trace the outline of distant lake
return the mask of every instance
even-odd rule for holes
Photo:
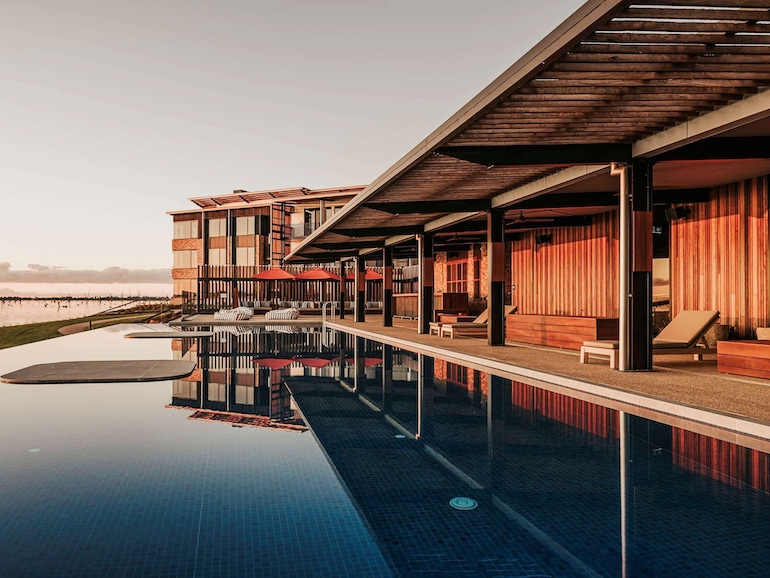
[[[51,321],[81,318],[87,316],[101,313],[109,309],[118,308],[132,304],[138,304],[135,299],[93,299],[63,298],[19,299],[0,297],[0,327]]]

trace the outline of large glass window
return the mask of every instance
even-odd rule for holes
[[[246,217],[236,217],[236,235],[255,235],[255,217],[251,216]]]
[[[174,239],[181,239],[198,238],[198,220],[192,221],[180,221],[174,222]]]
[[[447,262],[447,292],[467,293],[467,287],[468,267],[467,258],[457,259]]]
[[[209,219],[209,237],[220,237],[227,236],[226,218],[220,218],[218,219]]]
[[[209,249],[209,259],[208,264],[212,266],[219,266],[227,264],[227,253],[226,249]]]
[[[197,251],[194,250],[173,251],[173,268],[192,268],[197,267]]]
[[[235,265],[250,266],[255,264],[255,247],[237,247],[236,250],[236,260]]]

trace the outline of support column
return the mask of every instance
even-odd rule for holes
[[[652,226],[653,222],[652,203],[652,165],[640,162],[618,168],[614,172],[620,176],[620,193],[619,286],[619,370],[624,371],[652,370]]]
[[[393,326],[393,309],[392,305],[393,285],[393,251],[392,247],[383,247],[383,326],[388,327]]]
[[[365,268],[366,262],[364,258],[359,256],[355,258],[356,267],[355,278],[355,282],[356,288],[354,308],[356,322],[365,322],[365,294],[366,284],[365,276],[366,270]]]
[[[487,298],[488,314],[488,344],[492,346],[505,345],[504,299],[505,295],[505,253],[504,230],[504,211],[497,209],[493,209],[487,212],[488,274],[488,294]]]
[[[631,369],[639,371],[652,370],[652,307],[653,223],[653,165],[645,162],[638,162],[633,164],[632,195],[632,235],[633,257],[630,288],[631,292],[630,305],[631,340]]]
[[[340,280],[339,303],[339,318],[344,320],[345,316],[345,310],[346,288],[345,263],[343,260],[340,260]]]
[[[429,334],[430,323],[433,317],[434,293],[434,236],[430,233],[417,235],[418,247],[419,270],[418,309],[418,334]]]

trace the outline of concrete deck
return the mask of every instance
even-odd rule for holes
[[[112,360],[108,361],[70,361],[35,365],[0,376],[0,381],[13,384],[58,384],[135,382],[160,381],[183,378],[189,376],[195,368],[195,362],[182,360]]]
[[[734,428],[734,418],[757,422],[756,436],[766,437],[770,423],[770,380],[733,376],[717,372],[716,355],[706,356],[703,361],[694,361],[691,355],[671,355],[654,359],[654,372],[622,372],[610,369],[607,360],[598,360],[583,364],[579,363],[579,351],[512,343],[492,348],[481,338],[444,338],[433,335],[416,334],[416,321],[394,319],[394,327],[383,327],[380,318],[369,322],[359,323],[346,319],[328,325],[348,332],[451,361],[462,363],[481,370],[493,370],[514,379],[520,377],[522,381],[540,381],[601,395],[592,385],[614,389],[613,398],[687,418],[703,420],[702,410],[721,413],[724,418],[714,425],[745,431],[745,423],[739,428]]]

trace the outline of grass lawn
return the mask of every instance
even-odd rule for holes
[[[6,327],[0,327],[0,349],[11,347],[62,336],[58,329],[66,326],[91,322],[91,328],[103,327],[120,323],[129,322],[140,323],[149,318],[155,316],[155,312],[138,313],[131,312],[124,315],[99,315],[77,319],[61,320]]]

